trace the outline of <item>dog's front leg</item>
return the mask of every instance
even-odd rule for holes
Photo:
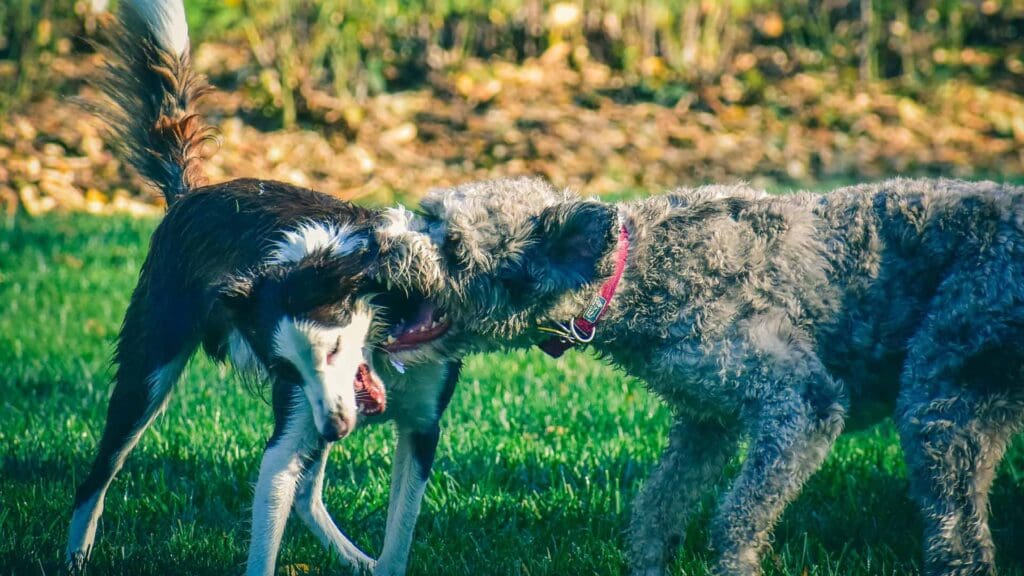
[[[408,413],[420,415],[428,414],[433,417],[425,422],[417,417],[407,422],[402,420],[396,421],[398,437],[394,460],[385,538],[381,556],[374,571],[375,576],[388,576],[404,574],[407,566],[414,530],[433,463],[440,434],[439,419],[446,409],[455,389],[461,367],[461,362],[451,362],[444,365],[434,365],[420,369],[414,374],[410,374],[410,381],[418,381],[413,387],[421,392],[429,390],[433,393],[422,396],[419,401],[411,400],[409,404],[419,406]]]
[[[364,553],[342,533],[326,509],[322,498],[324,473],[331,444],[321,439],[318,444],[304,459],[304,469],[296,491],[295,510],[298,515],[324,546],[336,550],[343,561],[359,572],[369,572],[375,565],[374,560]]]
[[[398,428],[398,442],[393,468],[391,498],[386,526],[385,540],[381,556],[374,571],[374,576],[391,576],[405,574],[414,530],[420,510],[440,434],[439,426],[435,424],[432,428],[422,431]]]
[[[275,429],[262,458],[253,504],[251,540],[246,572],[248,576],[273,576],[280,543],[295,496],[296,489],[302,473],[304,456],[317,446],[319,440],[308,403],[297,386],[291,392],[279,390],[275,382],[274,399]]]
[[[737,432],[716,422],[697,422],[680,416],[671,429],[669,443],[661,460],[633,504],[633,514],[628,537],[631,569],[634,576],[659,576],[665,572],[665,567],[676,548],[681,544],[689,516],[705,491],[720,477],[726,465],[737,450]]]
[[[748,454],[739,474],[720,506],[712,527],[712,542],[720,554],[714,573],[724,576],[755,576],[761,574],[761,558],[770,540],[771,530],[788,503],[796,497],[805,482],[820,466],[843,425],[845,399],[839,388],[823,374],[821,380],[799,382],[784,376],[777,381],[764,386],[765,393],[750,416],[751,438]]]

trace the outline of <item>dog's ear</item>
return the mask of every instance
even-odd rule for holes
[[[535,244],[531,257],[526,259],[526,265],[535,288],[548,293],[576,289],[594,279],[599,259],[607,252],[609,243],[613,237],[614,210],[609,206],[600,202],[575,200],[546,207],[537,218],[534,236]]]

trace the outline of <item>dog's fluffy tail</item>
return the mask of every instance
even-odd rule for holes
[[[144,178],[161,190],[169,205],[186,192],[205,184],[202,166],[204,144],[212,138],[212,131],[195,111],[195,104],[209,89],[207,82],[192,69],[187,25],[182,0],[124,0],[120,2],[119,21],[108,28],[104,50],[106,61],[104,72],[95,83],[106,98],[106,102],[90,106],[107,124],[111,145],[121,160],[131,166]]]

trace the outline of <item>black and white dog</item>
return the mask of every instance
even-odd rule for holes
[[[83,568],[90,554],[107,489],[133,447],[164,406],[187,361],[200,345],[213,358],[230,362],[271,382],[275,427],[264,454],[255,493],[247,574],[273,574],[277,550],[291,507],[320,539],[352,567],[381,574],[404,573],[416,518],[438,439],[438,422],[457,380],[458,366],[435,364],[404,374],[400,364],[383,366],[378,377],[367,342],[374,330],[372,269],[379,249],[376,231],[388,222],[381,214],[319,193],[278,182],[244,179],[206,187],[201,171],[202,147],[210,132],[193,108],[208,86],[192,69],[182,0],[128,0],[121,3],[120,21],[110,30],[106,72],[99,84],[108,101],[94,108],[109,124],[112,144],[123,160],[164,193],[170,208],[155,233],[121,329],[115,353],[116,375],[105,428],[91,472],[77,489],[66,557],[72,570]],[[399,429],[384,548],[376,562],[351,543],[334,524],[320,499],[328,447],[354,430],[361,412],[369,422],[393,419]],[[446,325],[427,314],[393,337],[393,345],[443,331]],[[386,399],[381,377],[390,382]]]

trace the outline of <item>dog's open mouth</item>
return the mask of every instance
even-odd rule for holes
[[[383,384],[374,375],[367,364],[363,363],[359,365],[354,384],[357,407],[360,413],[366,415],[376,415],[385,411],[387,403],[386,392]]]
[[[419,305],[408,311],[410,319],[402,317],[389,328],[387,337],[384,342],[384,349],[389,352],[399,352],[413,349],[441,337],[448,331],[450,324],[448,318],[433,305],[426,301],[420,301]],[[398,309],[392,313],[399,313]]]

